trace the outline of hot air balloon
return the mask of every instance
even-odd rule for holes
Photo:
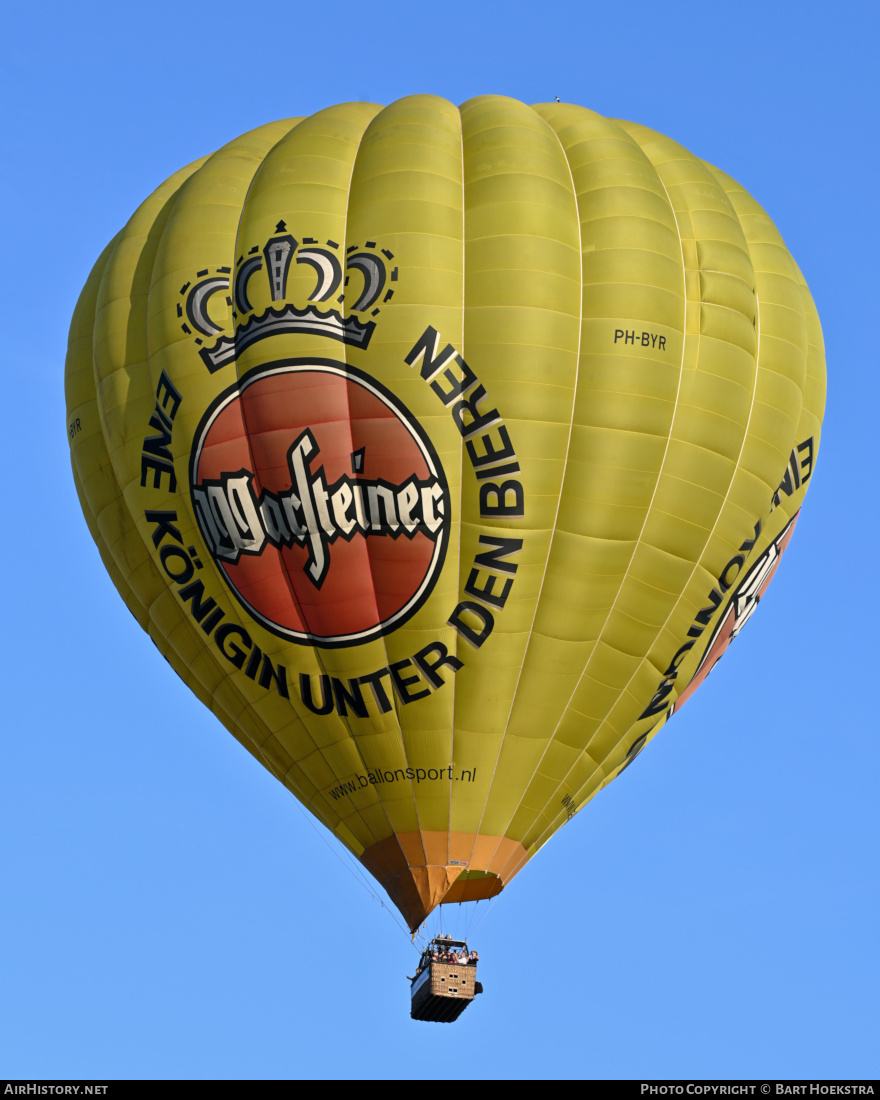
[[[419,94],[388,105],[350,103],[259,127],[176,173],[147,198],[98,259],[73,315],[66,371],[68,429],[75,483],[90,530],[117,591],[167,660],[224,725],[376,877],[414,930],[439,903],[493,898],[600,789],[625,769],[698,686],[754,611],[789,543],[817,457],[825,388],[822,334],[807,285],[769,217],[738,183],[659,133],[564,103],[529,105],[496,95],[454,104]]]

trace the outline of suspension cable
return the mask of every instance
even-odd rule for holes
[[[393,912],[373,890],[358,868],[354,869],[348,864],[317,828],[313,820],[292,792],[288,791],[295,804],[311,827],[336,858],[361,887],[369,894],[373,901],[378,903],[386,912],[405,937],[412,942],[410,934],[400,922]],[[350,853],[343,849],[351,861]]]

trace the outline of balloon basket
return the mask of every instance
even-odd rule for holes
[[[477,994],[482,992],[482,985],[476,980],[477,968],[475,962],[457,963],[429,959],[416,975],[411,984],[411,1019],[431,1022],[452,1022],[457,1019],[473,1000]],[[443,940],[446,947],[466,947],[464,941]]]

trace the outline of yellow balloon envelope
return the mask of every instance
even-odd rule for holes
[[[89,528],[115,585],[144,630],[205,705],[376,876],[414,929],[438,903],[491,898],[603,786],[624,769],[704,678],[755,609],[789,541],[817,456],[826,382],[821,330],[805,281],[766,213],[735,181],[660,134],[574,106],[479,96],[460,107],[426,94],[382,106],[354,102],[256,129],[174,175],[148,198],[97,261],[72,319],[66,377],[73,473]]]

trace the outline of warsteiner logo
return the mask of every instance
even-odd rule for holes
[[[256,368],[218,398],[206,414],[196,434],[191,463],[191,491],[200,530],[223,575],[238,600],[266,627],[289,640],[326,646],[353,645],[387,633],[411,617],[428,597],[443,565],[449,530],[449,492],[440,462],[422,428],[393,395],[371,377],[347,365],[327,360],[285,360]]]
[[[790,542],[799,516],[798,511],[750,569],[735,590],[725,613],[714,629],[702,658],[689,683],[669,709],[670,716],[679,709],[697,690],[724,654],[732,641],[741,631],[753,614],[773,578],[782,556]]]
[[[291,447],[287,457],[292,484],[290,491],[275,494],[266,489],[256,497],[253,472],[243,470],[192,490],[197,509],[206,530],[213,555],[235,564],[242,553],[260,555],[267,543],[277,547],[307,546],[309,555],[304,571],[317,588],[322,587],[330,566],[329,546],[339,537],[349,540],[357,534],[413,537],[421,532],[434,541],[442,528],[443,516],[434,509],[443,506],[443,490],[437,477],[422,481],[414,476],[398,487],[382,480],[352,479],[345,474],[328,487],[323,467],[313,474],[309,466],[320,450],[312,432],[307,428]],[[352,455],[353,469],[363,460],[363,450]]]

